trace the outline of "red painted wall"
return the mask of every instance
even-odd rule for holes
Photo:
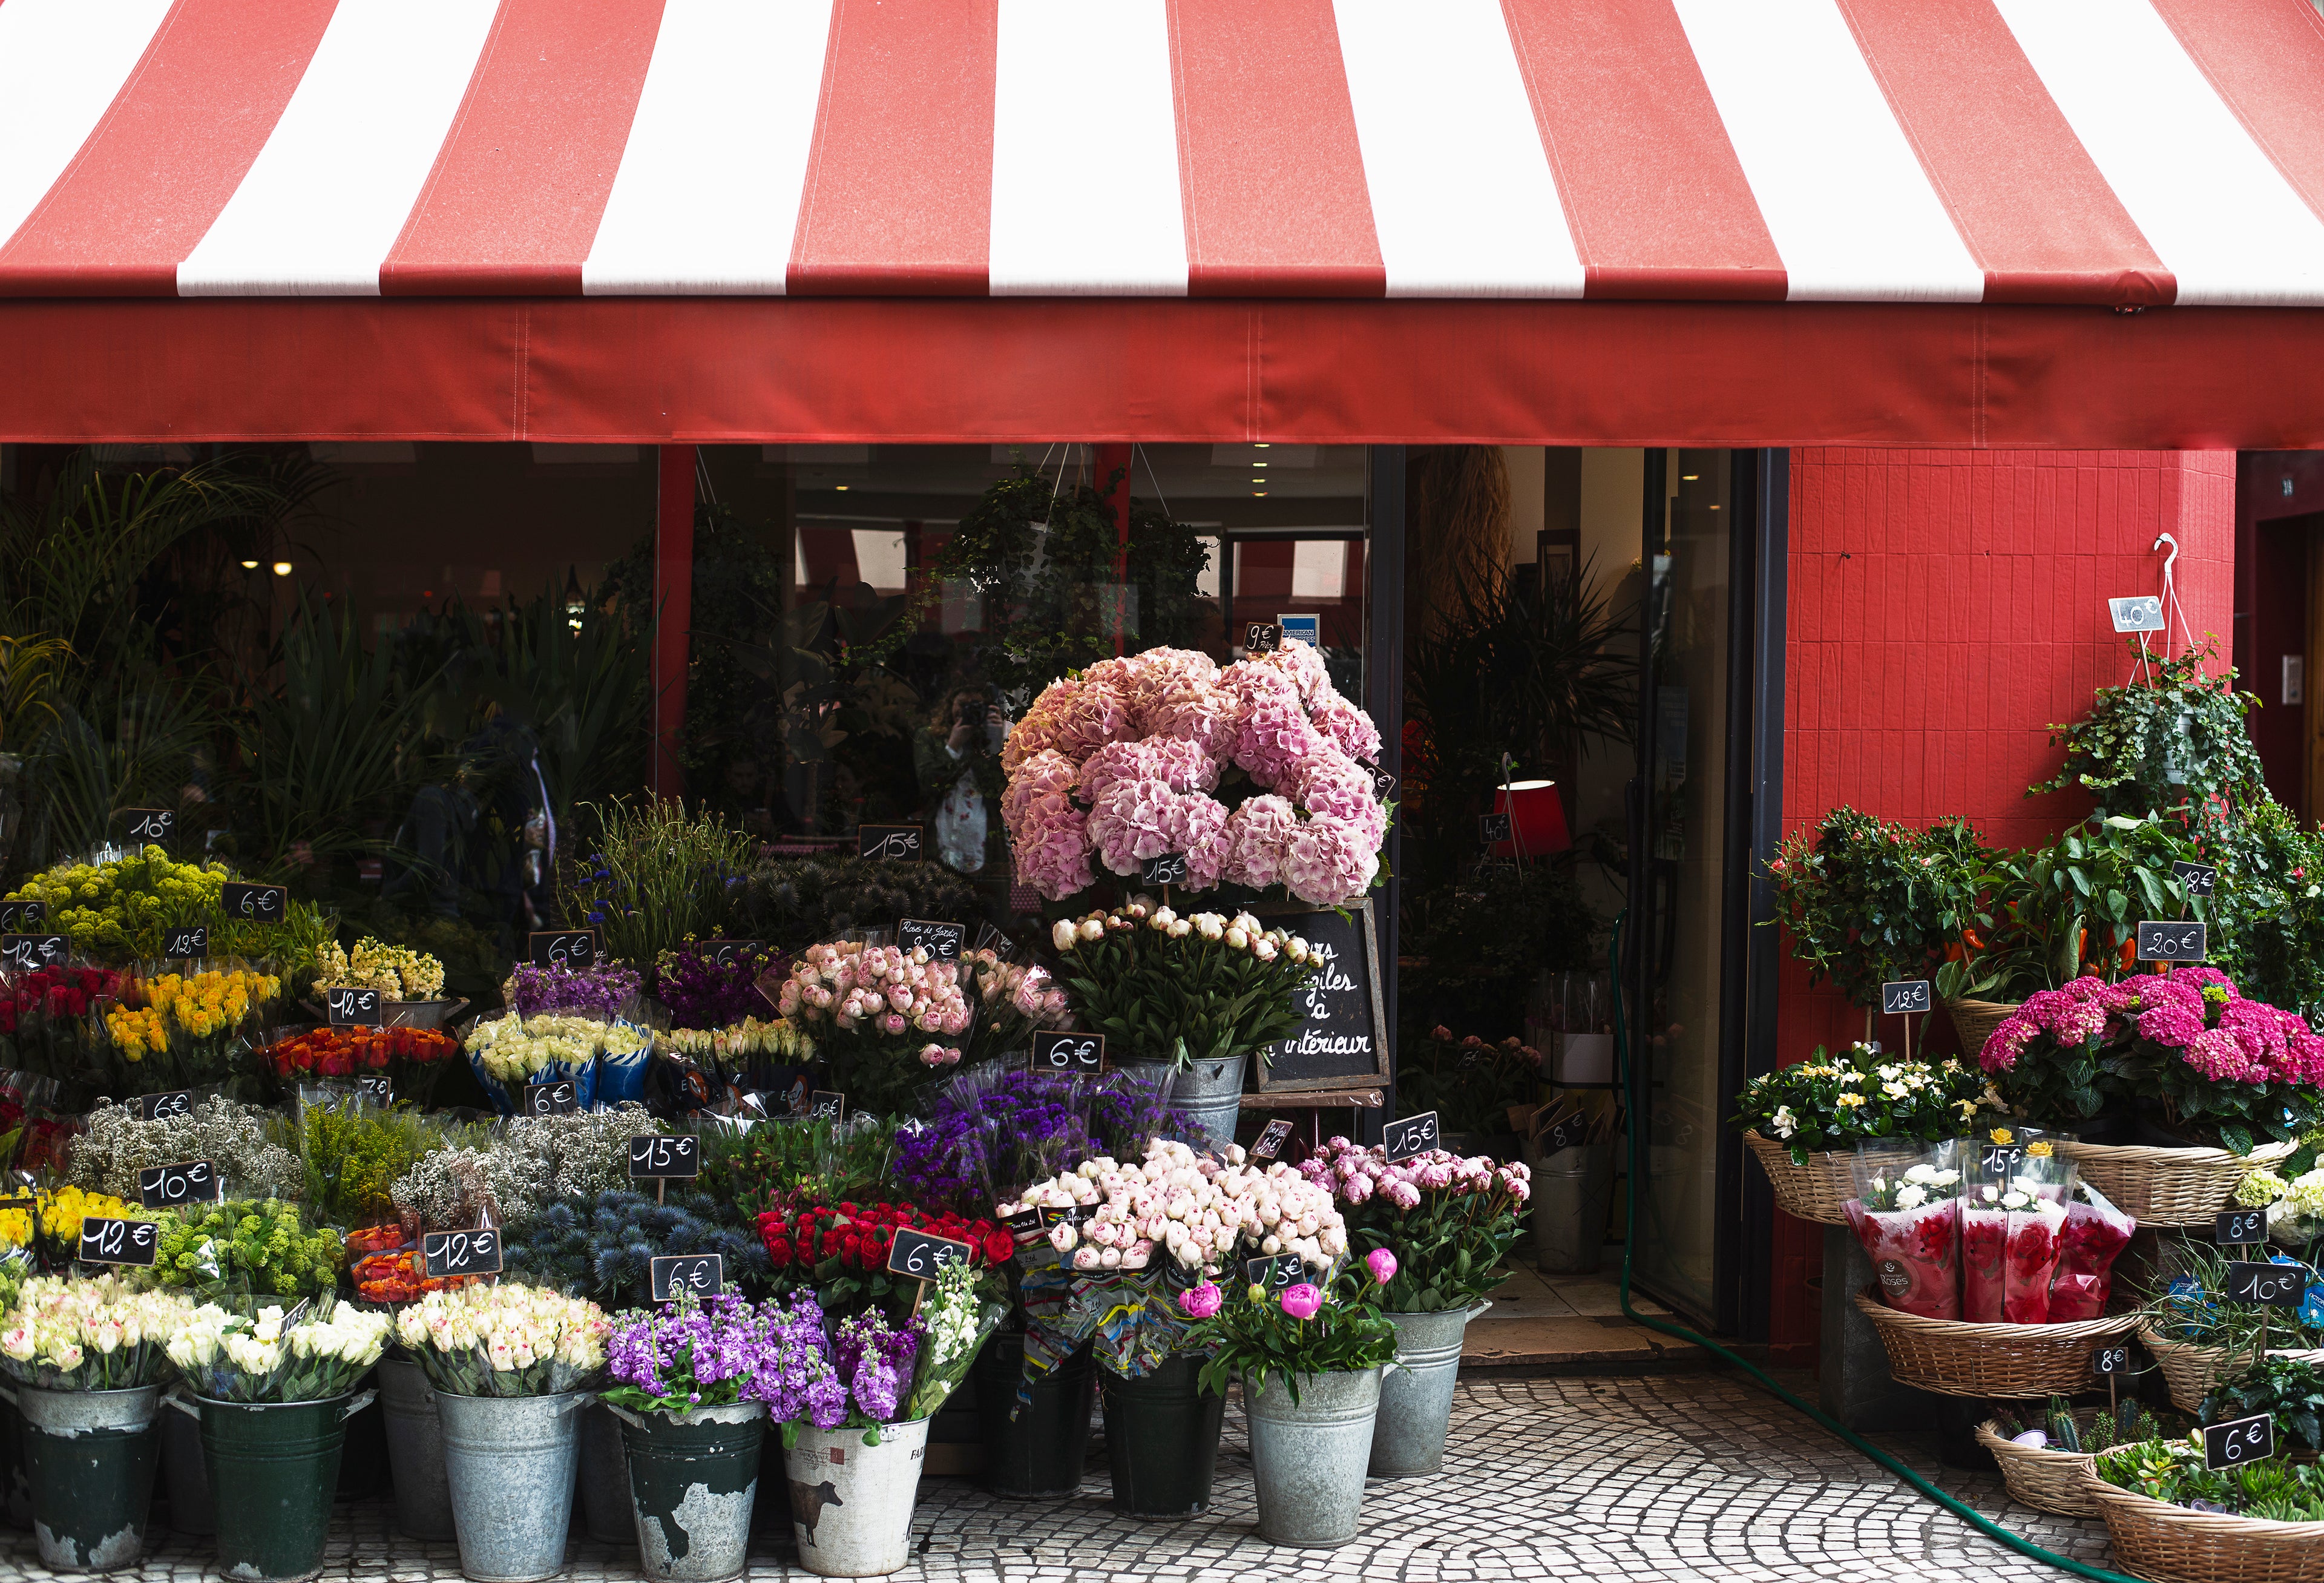
[[[1967,816],[1994,843],[2036,844],[2089,809],[2079,793],[2029,799],[2025,788],[2056,771],[2046,726],[2079,716],[2096,687],[2126,680],[2130,666],[2107,616],[2106,597],[2157,591],[2163,556],[2149,551],[2159,531],[2176,535],[2179,596],[2195,637],[2218,633],[2223,665],[2231,632],[2236,512],[2234,452],[1965,451],[1796,449],[1792,454],[1784,762],[1786,831],[1810,825],[1840,802],[1919,826],[1953,812]],[[1813,1362],[1818,1306],[1804,1282],[1821,1269],[1821,1230],[1776,1212],[1771,1348],[1785,1362]],[[1779,1060],[1800,1060],[1816,1045],[1862,1036],[1863,1016],[1828,988],[1810,989],[1803,968],[1785,958],[1778,1009]],[[1930,1019],[1932,1033],[1950,1041],[1942,1016]]]

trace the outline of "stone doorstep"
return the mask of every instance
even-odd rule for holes
[[[1463,1376],[1514,1376],[1646,1372],[1701,1368],[1713,1361],[1702,1348],[1653,1331],[1621,1317],[1601,1316],[1496,1319],[1488,1315],[1467,1327],[1461,1365]]]

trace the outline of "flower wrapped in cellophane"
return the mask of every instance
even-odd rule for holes
[[[541,1288],[504,1282],[428,1293],[420,1302],[405,1306],[395,1318],[398,1340],[415,1356],[436,1389],[465,1396],[532,1396],[559,1393],[582,1388],[604,1366],[611,1323],[596,1304]]]
[[[44,1389],[97,1391],[130,1389],[159,1383],[168,1373],[170,1338],[195,1310],[190,1299],[168,1291],[136,1291],[116,1273],[90,1277],[34,1276],[25,1281],[0,1325],[0,1368],[14,1380]]]
[[[198,1395],[222,1402],[270,1403],[327,1401],[348,1394],[378,1359],[390,1336],[388,1317],[326,1297],[304,1301],[290,1309],[267,1304],[252,1315],[206,1303],[189,1312],[168,1339],[168,1356]]]
[[[1858,1195],[1844,1207],[1850,1224],[1870,1261],[1884,1301],[1892,1308],[1929,1319],[1953,1319],[1961,1317],[1958,1271],[1960,1247],[1959,1210],[1961,1174],[1956,1164],[1954,1145],[1949,1141],[1919,1151],[1860,1147],[1853,1165]]]

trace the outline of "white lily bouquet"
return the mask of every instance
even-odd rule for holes
[[[328,1401],[348,1394],[380,1356],[389,1338],[391,1323],[387,1317],[327,1297],[303,1301],[288,1310],[275,1304],[261,1307],[254,1317],[207,1303],[192,1311],[168,1341],[168,1356],[197,1394],[215,1401],[268,1403]]]
[[[0,1320],[0,1369],[20,1383],[49,1390],[97,1391],[132,1389],[159,1383],[168,1374],[168,1340],[194,1310],[189,1298],[169,1291],[133,1291],[117,1274],[89,1277],[33,1276],[25,1282],[16,1302]]]
[[[597,1304],[545,1289],[504,1282],[429,1293],[420,1302],[401,1309],[396,1321],[398,1336],[438,1390],[466,1396],[540,1396],[581,1389],[604,1367],[611,1323]]]
[[[1004,1305],[982,1295],[982,1277],[964,1260],[945,1265],[928,1284],[918,1316],[925,1333],[918,1351],[908,1404],[900,1420],[906,1422],[927,1417],[937,1412],[965,1376],[975,1356],[1008,1311]]]

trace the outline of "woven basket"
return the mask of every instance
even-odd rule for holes
[[[2061,1140],[2059,1149],[2076,1162],[2080,1176],[2143,1227],[2178,1227],[2210,1224],[2218,1212],[2229,1207],[2234,1191],[2249,1171],[2280,1162],[2293,1151],[2290,1143],[2272,1143],[2255,1148],[2247,1157],[2222,1149],[2102,1145]]]
[[[1855,1196],[1852,1154],[1839,1153],[1811,1153],[1807,1166],[1794,1165],[1785,1146],[1752,1130],[1744,1133],[1745,1142],[1769,1178],[1779,1207],[1800,1220],[1840,1227],[1849,1224],[1843,1206]]]
[[[2324,1583],[2324,1523],[2288,1523],[2195,1512],[2102,1483],[2092,1475],[2087,1488],[2108,1528],[2116,1568],[2153,1583]]]
[[[2240,1365],[2250,1355],[2224,1347],[2208,1347],[2193,1343],[2167,1340],[2150,1321],[2142,1324],[2137,1333],[2140,1342],[2154,1357],[2167,1384],[2172,1404],[2185,1412],[2195,1413],[2224,1373]]]
[[[2083,1517],[2098,1515],[2098,1509],[2087,1491],[2094,1458],[2090,1454],[2019,1446],[2001,1434],[1996,1421],[1989,1420],[1977,1427],[1976,1440],[1999,1464],[2010,1497],[2020,1504],[2060,1515]]]
[[[2092,1355],[2099,1346],[2133,1329],[2141,1319],[2135,1312],[2052,1326],[1932,1320],[1887,1307],[1872,1285],[1856,1295],[1854,1301],[1882,1337],[1896,1382],[1946,1395],[1994,1400],[2024,1400],[2086,1390],[2092,1375]]]
[[[1984,1044],[1999,1024],[2020,1009],[2021,1003],[2005,1003],[1964,997],[1945,1000],[1943,1004],[1958,1034],[1965,1060],[1973,1065],[1977,1062]]]

